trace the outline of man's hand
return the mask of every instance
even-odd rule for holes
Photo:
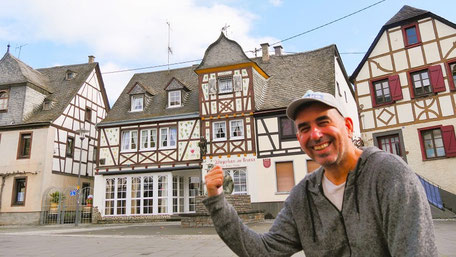
[[[215,196],[221,194],[223,191],[223,171],[221,167],[217,165],[208,172],[205,177],[206,184],[206,188],[208,193],[208,197]]]

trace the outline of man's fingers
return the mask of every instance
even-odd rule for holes
[[[216,166],[210,170],[205,176],[206,186],[208,192],[208,196],[212,196],[220,194],[220,190],[217,190],[222,187],[223,183],[223,171],[221,167],[220,166]]]

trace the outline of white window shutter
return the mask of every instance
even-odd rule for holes
[[[217,93],[216,84],[216,79],[214,78],[210,78],[209,81],[209,94],[215,94]]]
[[[234,91],[237,92],[242,91],[242,78],[240,74],[237,74],[233,76],[234,86]]]

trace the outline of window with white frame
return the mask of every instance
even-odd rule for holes
[[[127,189],[127,178],[125,177],[121,178],[117,178],[117,186],[116,213],[118,215],[125,215],[126,213],[126,209]]]
[[[234,183],[233,194],[246,194],[248,193],[247,188],[247,173],[245,169],[243,168],[239,168],[237,169],[228,169],[224,172],[229,174],[232,178]]]
[[[158,213],[167,213],[168,211],[167,207],[168,195],[168,177],[166,176],[158,176],[158,194],[157,201],[158,199],[157,205],[158,209]]]
[[[0,111],[3,111],[8,109],[8,101],[9,95],[7,90],[0,90]]]
[[[173,213],[180,213],[184,212],[184,200],[185,202],[184,193],[184,177],[182,176],[173,176]]]
[[[233,86],[232,79],[231,77],[227,77],[225,78],[219,78],[218,81],[219,93],[221,94],[225,93],[229,93],[233,92]]]
[[[133,151],[137,150],[137,130],[130,130],[126,131],[122,131],[122,139],[121,150],[124,151]]]
[[[169,91],[168,94],[168,107],[180,107],[181,105],[181,91],[179,90],[175,90],[177,91]]]
[[[244,137],[244,129],[243,120],[234,120],[230,121],[230,138],[233,139],[243,139]]]
[[[145,177],[144,177],[143,206],[143,214],[152,214],[153,212],[153,207],[154,203],[153,196],[154,198],[153,176],[147,176]]]
[[[105,215],[114,215],[114,211],[115,191],[115,179],[113,178],[110,178],[106,179],[105,198],[105,205],[104,212],[105,210]]]
[[[177,135],[177,128],[173,127],[167,127],[163,128],[160,128],[160,148],[172,148],[176,147]]]
[[[224,121],[220,121],[222,122],[213,122],[213,140],[217,141],[220,140],[226,140],[226,122]]]
[[[145,130],[141,130],[141,138],[140,149],[143,150],[147,150],[156,149],[157,135],[157,129],[143,129]]]
[[[132,95],[131,98],[131,111],[134,112],[139,111],[143,111],[144,97],[144,95],[142,94],[138,95]]]
[[[140,214],[141,212],[141,177],[133,177],[131,180],[131,209],[130,214]]]

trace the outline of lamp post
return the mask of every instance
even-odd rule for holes
[[[82,160],[82,156],[83,142],[86,136],[86,133],[90,131],[83,129],[78,129],[80,130],[76,130],[76,131],[78,134],[81,141],[80,150],[80,156],[78,173],[77,192],[77,198],[76,213],[75,226],[78,226],[79,222],[79,215],[80,217],[79,210],[81,193],[81,181],[80,176],[81,172]]]

